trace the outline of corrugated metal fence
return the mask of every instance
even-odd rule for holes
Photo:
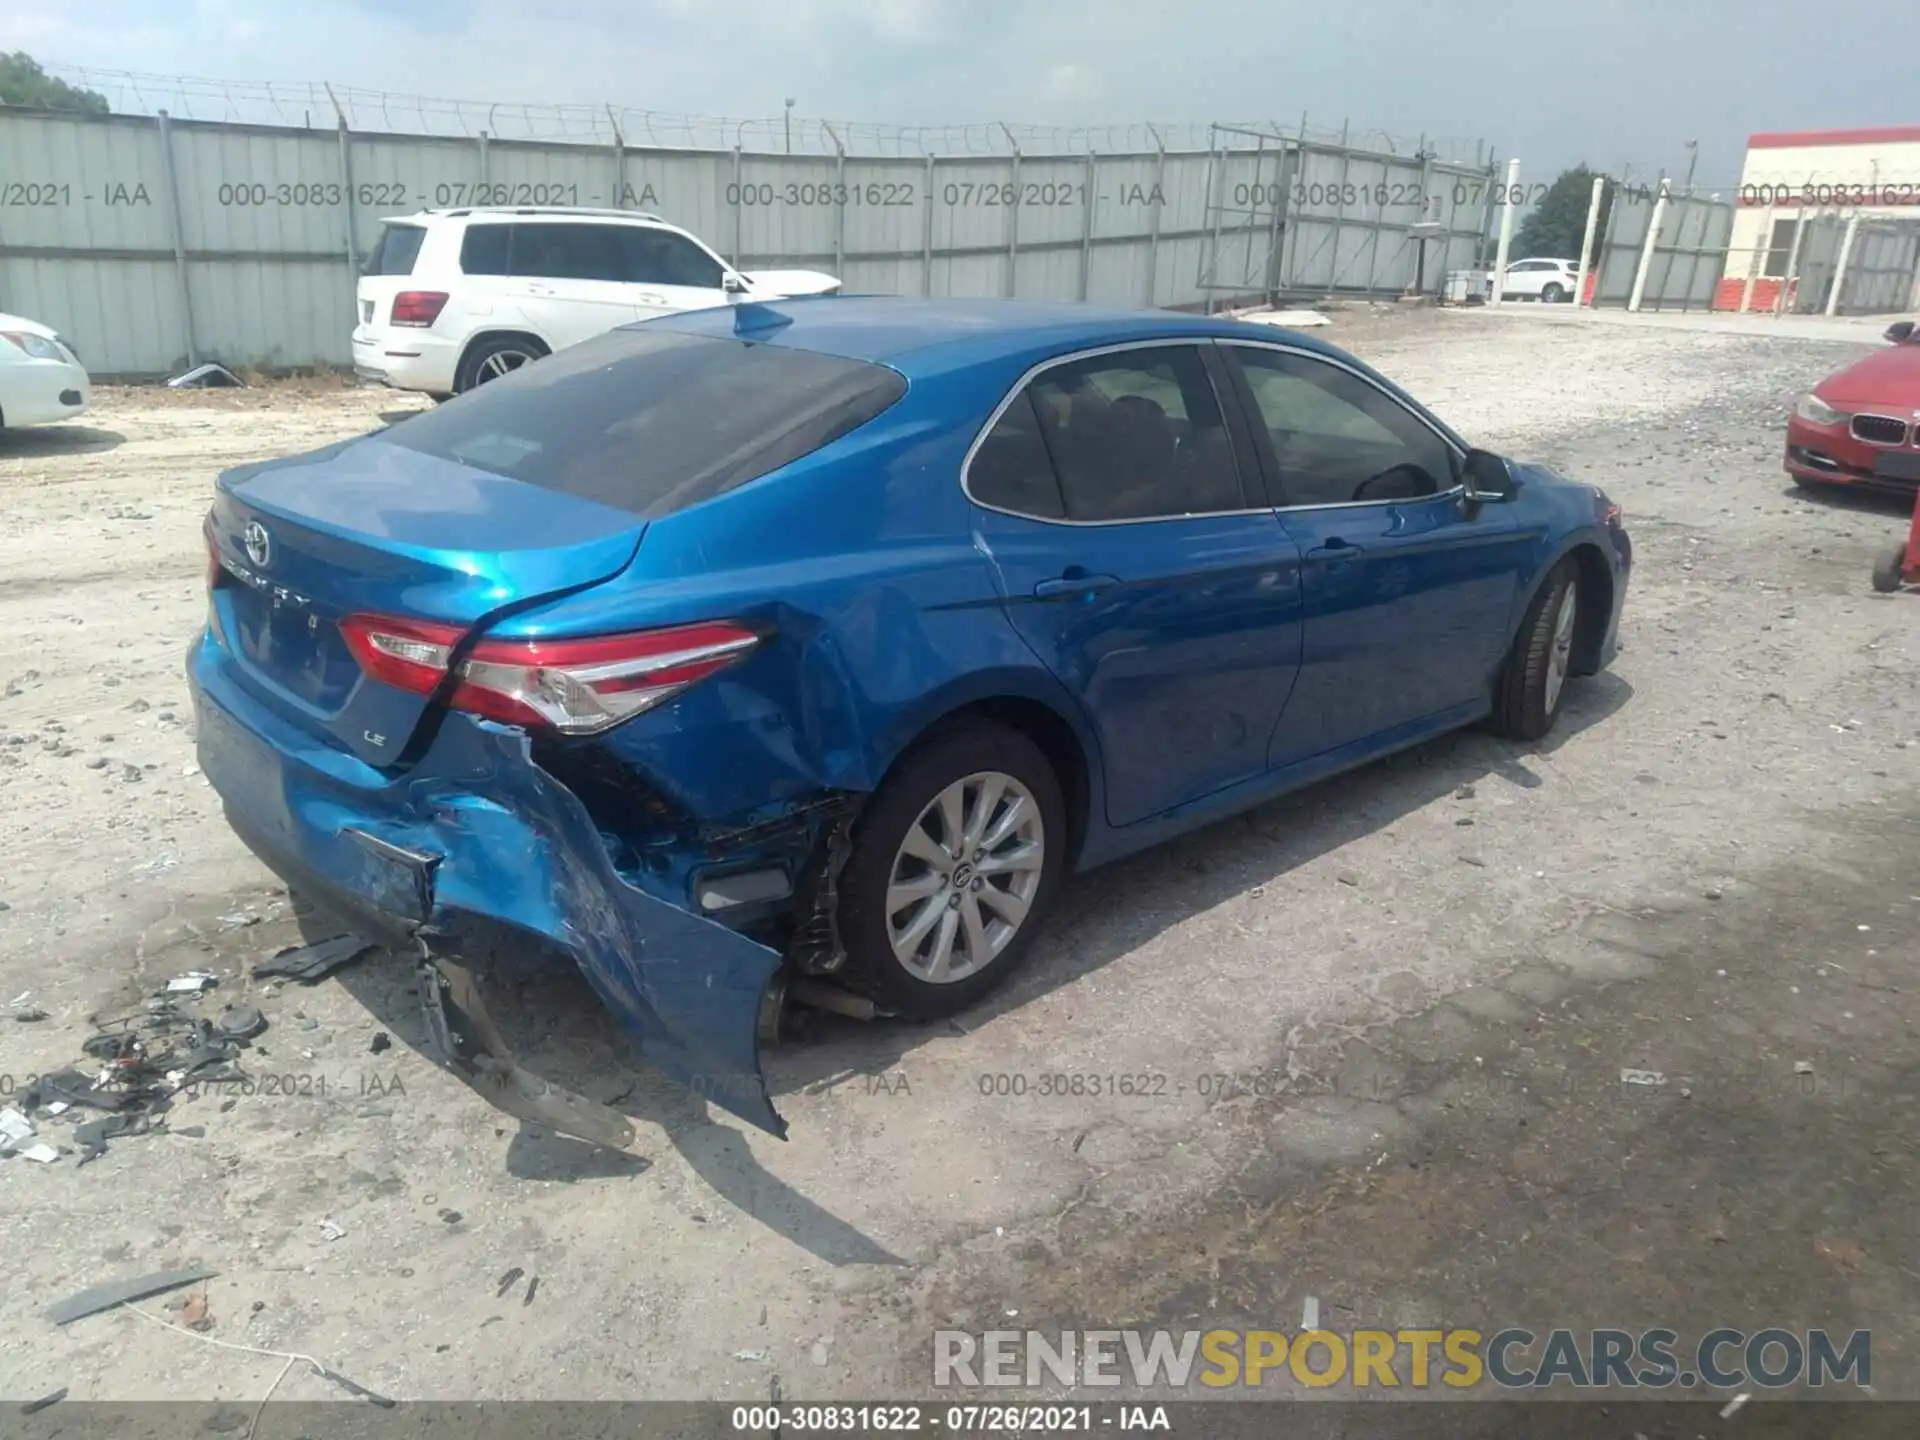
[[[1194,306],[1230,300],[1409,291],[1424,247],[1426,290],[1474,258],[1491,217],[1492,166],[1376,151],[1260,128],[1216,127],[1211,149],[1003,156],[802,155],[382,133],[0,108],[0,309],[41,319],[70,336],[97,375],[168,374],[192,359],[275,368],[348,363],[354,278],[383,216],[472,204],[601,206],[652,211],[697,233],[741,268],[818,267],[842,275],[849,291],[1032,297],[1134,306]]]

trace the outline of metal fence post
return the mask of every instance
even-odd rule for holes
[[[1214,311],[1218,295],[1213,286],[1217,283],[1220,239],[1226,191],[1224,143],[1221,139],[1217,125],[1209,125],[1209,163],[1207,177],[1207,196],[1212,209],[1213,218],[1206,258],[1199,277],[1201,287],[1206,288],[1205,313],[1211,315]]]
[[[1641,307],[1652,260],[1657,247],[1660,228],[1665,216],[1668,183],[1666,175],[1661,175],[1627,307],[1630,312],[1638,312]]]
[[[490,184],[489,136],[485,130],[478,132],[479,182],[484,187]]]
[[[834,266],[835,276],[843,280],[846,207],[846,196],[844,180],[846,160],[845,149],[840,137],[830,124],[823,120],[822,127],[833,141],[836,151]]]
[[[1080,303],[1087,303],[1089,296],[1091,258],[1095,200],[1097,193],[1097,158],[1095,152],[1089,149],[1086,164],[1086,178],[1083,196],[1083,220],[1078,295]]]
[[[180,306],[189,368],[196,367],[200,362],[187,264],[184,225],[169,114],[164,110],[158,110],[157,120],[162,152]]]
[[[1825,307],[1824,314],[1830,317],[1836,315],[1860,220],[1860,213],[1856,209],[1849,217],[1841,242]]]
[[[742,148],[737,143],[732,152],[733,226],[732,242],[728,262],[738,270],[740,263],[743,221],[742,200]]]
[[[1017,140],[1004,122],[999,122],[1012,147],[1010,171],[1011,202],[1008,207],[1009,213],[1005,295],[1011,299],[1017,292],[1017,265],[1019,230],[1021,151]]]
[[[1166,153],[1164,142],[1157,129],[1150,124],[1147,128],[1154,138],[1156,146],[1156,163],[1151,201],[1151,214],[1148,247],[1147,279],[1144,306],[1153,309],[1157,285],[1157,260],[1164,199],[1164,183],[1166,163]]]
[[[1493,278],[1489,302],[1494,307],[1504,302],[1504,278],[1509,259],[1516,210],[1514,198],[1519,186],[1520,162],[1516,156],[1507,161],[1505,184],[1500,203],[1500,221]]]
[[[626,154],[623,134],[613,107],[609,103],[606,108],[613,137],[612,153],[614,173],[614,208],[626,208],[626,197],[628,190],[625,167]]]
[[[1272,306],[1278,304],[1282,272],[1283,251],[1288,231],[1287,221],[1297,150],[1283,140],[1277,153],[1276,170],[1276,197],[1270,225],[1268,258],[1265,289],[1266,303]]]
[[[923,268],[923,295],[929,296],[933,295],[933,252],[935,228],[934,208],[936,196],[935,176],[936,156],[929,154],[926,158],[925,174],[926,188],[922,252]]]
[[[1588,275],[1600,210],[1603,202],[1606,180],[1604,176],[1595,176],[1593,183],[1577,269],[1573,305],[1577,309],[1585,305],[1585,283]]]
[[[336,114],[340,161],[346,219],[346,252],[350,292],[357,287],[359,260],[357,249],[357,213],[351,151],[351,133],[347,118],[328,84],[325,88]]]

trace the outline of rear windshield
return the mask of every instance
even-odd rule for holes
[[[366,259],[362,272],[371,276],[403,276],[411,274],[425,235],[424,227],[412,225],[387,224]]]
[[[875,418],[905,393],[904,378],[883,366],[764,343],[684,334],[644,326],[607,333],[540,360],[437,409],[412,416],[378,435],[385,442],[650,517],[668,514],[760,477],[824,446]]]

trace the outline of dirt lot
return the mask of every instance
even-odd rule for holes
[[[393,397],[315,384],[206,395],[108,389],[85,424],[0,437],[0,1000],[46,1019],[0,1022],[1,1085],[78,1060],[93,1017],[134,1009],[172,975],[205,966],[271,1018],[253,1069],[280,1090],[178,1104],[170,1133],[119,1140],[94,1163],[0,1164],[0,1395],[256,1400],[282,1362],[200,1344],[125,1311],[55,1329],[43,1307],[101,1279],[202,1261],[214,1267],[211,1339],[314,1354],[373,1389],[404,1398],[713,1397],[868,1397],[926,1390],[935,1326],[1296,1323],[1310,1295],[1332,1325],[1871,1326],[1877,1392],[1920,1398],[1915,1036],[1920,1023],[1920,597],[1869,594],[1870,563],[1903,529],[1898,507],[1802,497],[1778,469],[1787,403],[1862,343],[1430,312],[1342,319],[1333,332],[1482,443],[1555,462],[1623,502],[1638,551],[1620,662],[1580,688],[1551,742],[1530,750],[1463,733],[1077,881],[1025,974],[962,1027],[828,1026],[769,1060],[790,1143],[752,1132],[636,1068],[581,984],[566,976],[514,989],[495,1004],[529,1063],[633,1114],[642,1137],[628,1160],[520,1128],[425,1061],[404,962],[383,954],[312,989],[261,990],[245,967],[298,935],[286,894],[228,833],[194,763],[181,658],[202,617],[200,521],[220,467],[364,430]],[[1159,1076],[1142,1096],[995,1096],[1047,1073]],[[337,1392],[296,1366],[279,1395],[331,1399]],[[541,1278],[530,1302],[495,1283],[512,1267]],[[1623,1067],[1663,1072],[1665,1085],[1622,1085]]]

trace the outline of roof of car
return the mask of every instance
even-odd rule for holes
[[[473,206],[427,208],[408,215],[385,216],[382,223],[417,223],[434,219],[515,217],[526,219],[592,218],[677,228],[653,212],[597,207],[513,206]]]
[[[1333,348],[1304,335],[1270,326],[1160,310],[1109,309],[1078,304],[995,299],[840,295],[777,300],[749,307],[725,306],[684,312],[641,323],[705,336],[746,338],[859,360],[885,363],[912,377],[996,362],[1037,363],[1048,356],[1093,346],[1162,338],[1203,337],[1279,340],[1323,353],[1338,354]],[[736,329],[741,310],[750,308],[760,318],[786,320],[785,324]]]

